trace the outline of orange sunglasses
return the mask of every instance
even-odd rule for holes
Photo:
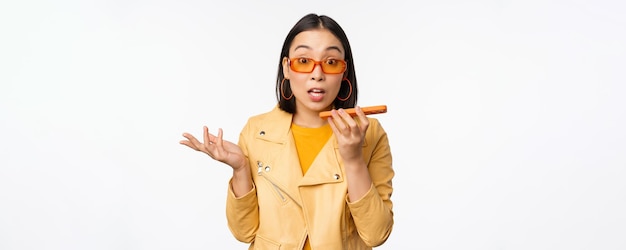
[[[344,73],[347,67],[347,63],[345,60],[335,59],[327,59],[323,61],[317,61],[313,59],[309,58],[292,58],[287,60],[290,67],[293,71],[301,73],[311,73],[314,69],[316,65],[320,65],[323,72],[327,74],[339,74]]]

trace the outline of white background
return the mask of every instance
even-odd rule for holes
[[[229,168],[179,144],[183,131],[199,135],[204,124],[212,131],[223,128],[227,139],[235,141],[248,116],[271,110],[275,103],[274,88],[279,53],[286,34],[299,18],[310,12],[329,15],[342,24],[352,44],[360,90],[359,105],[387,104],[390,112],[377,116],[389,134],[396,172],[394,200],[395,228],[388,241],[378,249],[536,249],[626,249],[626,4],[622,1],[385,1],[167,1],[3,1],[0,6],[0,250],[45,249],[244,249],[248,246],[233,239],[226,225],[224,207]]]

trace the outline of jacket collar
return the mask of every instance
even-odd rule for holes
[[[260,139],[273,142],[282,144],[286,143],[289,138],[290,134],[289,132],[293,116],[293,115],[282,110],[276,105],[273,110],[265,115],[263,123],[266,124],[259,129],[261,130],[256,132],[256,137]]]

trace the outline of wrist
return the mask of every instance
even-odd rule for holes
[[[233,168],[233,177],[238,178],[246,178],[251,176],[250,171],[250,169],[247,164],[243,163],[245,164],[237,168]]]
[[[345,160],[343,161],[345,170],[348,171],[360,171],[366,169],[367,169],[367,165],[365,162],[362,158],[356,158],[358,159],[350,160]]]

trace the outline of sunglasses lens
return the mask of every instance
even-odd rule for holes
[[[334,60],[327,60],[322,63],[322,68],[325,73],[333,74],[342,73],[345,71],[346,65],[344,61]]]
[[[313,60],[305,58],[296,58],[298,59],[293,59],[291,62],[291,69],[297,72],[302,72],[307,73],[312,71],[315,65],[315,63]]]

